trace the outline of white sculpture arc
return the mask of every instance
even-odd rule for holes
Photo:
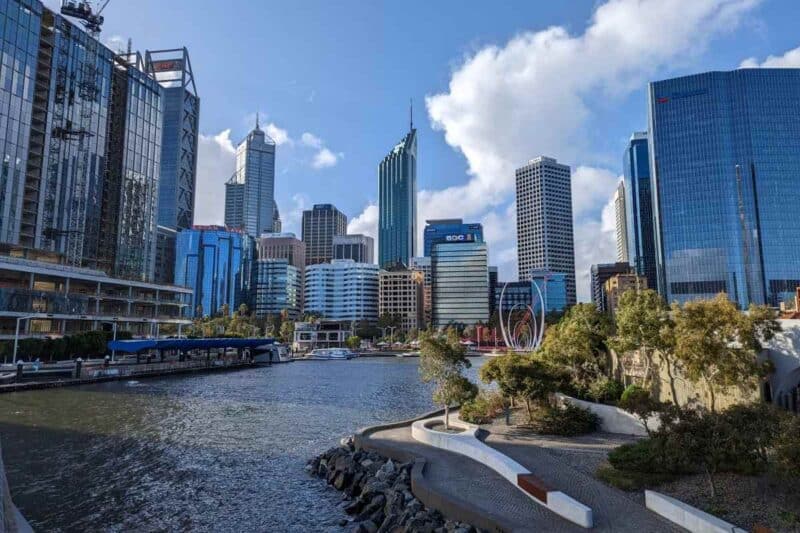
[[[523,307],[518,304],[513,306],[508,310],[506,318],[503,314],[505,308],[504,299],[508,283],[505,284],[501,293],[499,303],[499,319],[502,336],[508,349],[519,352],[533,352],[541,345],[545,328],[545,302],[542,291],[538,284],[531,281],[535,289],[533,306],[527,306],[531,319],[527,321],[523,318],[518,320],[512,325],[514,311]],[[537,302],[540,303],[540,316],[536,317],[535,309]],[[544,283],[548,282],[545,277]]]

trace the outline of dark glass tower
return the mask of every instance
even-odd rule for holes
[[[391,151],[382,161],[379,166],[379,266],[384,267],[398,263],[408,265],[410,258],[414,256],[416,247],[416,222],[417,208],[416,204],[417,182],[416,166],[417,158],[417,135],[412,123],[410,131]]]
[[[637,132],[632,135],[623,157],[623,167],[625,190],[625,208],[626,214],[628,259],[638,275],[646,277],[651,286],[656,286],[657,277],[656,273],[655,242],[652,203],[652,193],[649,162],[647,132]]]
[[[789,298],[800,283],[800,219],[793,215],[800,200],[800,69],[742,69],[729,72],[711,72],[651,83],[649,87],[649,142],[655,213],[658,286],[669,302],[709,297],[723,290],[742,307],[755,303],[776,304]]]

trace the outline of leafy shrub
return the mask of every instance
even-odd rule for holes
[[[624,391],[624,386],[619,381],[605,377],[603,377],[592,383],[589,388],[589,396],[595,401],[599,403],[608,403],[617,402],[620,398]]]
[[[782,424],[780,433],[775,442],[775,461],[777,469],[782,473],[788,476],[796,479],[800,479],[800,417],[796,416],[786,416]]]
[[[618,406],[636,416],[642,422],[649,435],[650,431],[648,424],[649,418],[654,414],[662,410],[663,404],[652,398],[649,391],[637,385],[630,385],[622,393]]]
[[[545,406],[534,411],[531,422],[531,426],[537,433],[564,436],[575,436],[595,432],[599,426],[599,418],[589,410],[570,404],[566,404],[562,407]]]
[[[475,424],[484,424],[489,423],[495,418],[499,416],[503,413],[506,406],[505,400],[499,392],[493,391],[481,391],[475,398],[462,404],[459,414],[460,418],[467,422]]]

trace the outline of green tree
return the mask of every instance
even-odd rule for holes
[[[675,384],[676,363],[674,353],[674,323],[671,318],[669,308],[657,292],[648,289],[641,291],[626,291],[620,299],[615,317],[616,325],[616,334],[609,339],[609,346],[617,352],[621,365],[623,354],[638,351],[645,363],[645,372],[641,385],[649,391],[651,383],[655,358],[659,358],[660,362],[665,366],[668,374],[673,402],[677,404],[677,394]]]
[[[592,304],[577,304],[568,310],[559,322],[548,330],[542,345],[542,352],[549,361],[565,366],[570,371],[573,382],[577,388],[586,391],[591,383],[603,375],[606,359],[606,342],[611,330],[611,324],[608,316],[601,312]]]
[[[421,340],[419,371],[423,382],[434,384],[433,398],[434,402],[444,407],[445,413],[445,427],[449,430],[449,411],[450,405],[468,400],[477,395],[477,388],[462,376],[463,370],[470,367],[471,363],[466,357],[464,348],[458,344],[454,344],[446,340],[426,335]]]
[[[279,332],[280,338],[282,342],[287,343],[293,342],[294,332],[295,327],[293,321],[287,320],[282,323]]]
[[[352,335],[346,339],[346,344],[348,348],[352,350],[356,350],[360,348],[361,340],[361,338],[355,335]]]
[[[751,306],[748,313],[741,313],[723,292],[712,299],[687,302],[683,307],[673,306],[676,339],[675,354],[689,379],[694,382],[702,382],[708,391],[711,411],[715,411],[717,394],[723,389],[753,381],[766,374],[769,368],[767,363],[759,362],[758,357],[762,348],[762,342],[771,339],[779,329],[774,312],[760,306]]]

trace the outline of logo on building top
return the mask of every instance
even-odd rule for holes
[[[445,242],[470,242],[474,241],[474,234],[455,234],[453,235],[449,235],[445,236]]]

